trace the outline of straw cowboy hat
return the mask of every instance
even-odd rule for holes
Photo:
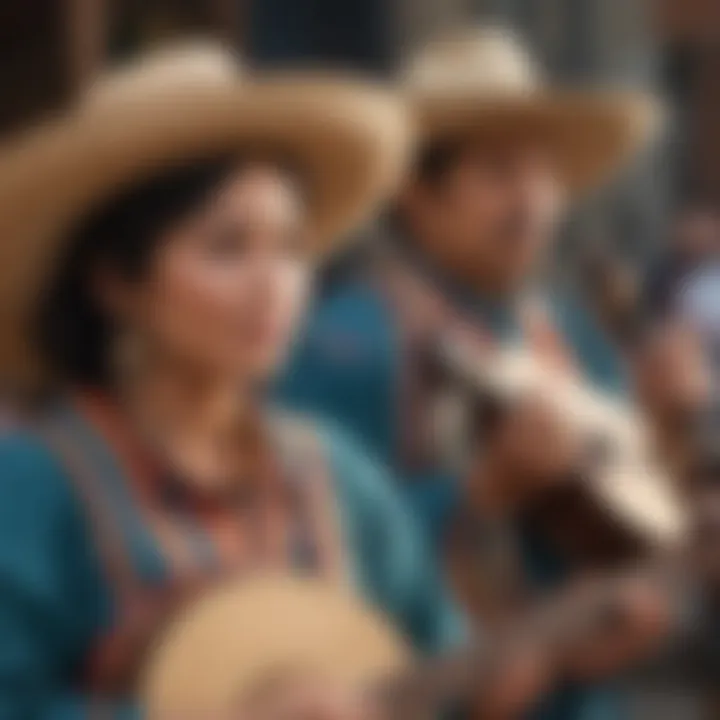
[[[291,160],[303,173],[309,195],[309,223],[318,253],[326,252],[337,238],[361,221],[392,191],[404,172],[411,144],[409,112],[401,99],[378,85],[328,74],[292,73],[244,77],[231,55],[214,44],[193,44],[161,50],[102,77],[72,110],[65,115],[8,142],[0,152],[0,265],[4,274],[0,289],[0,372],[21,369],[32,360],[25,337],[34,303],[60,251],[65,231],[86,212],[116,190],[161,167],[221,153],[265,152]]]
[[[662,115],[656,100],[638,93],[613,90],[572,90],[547,87],[539,68],[517,37],[505,29],[486,28],[454,35],[430,44],[409,62],[404,74],[404,88],[417,113],[423,140],[429,142],[471,136],[490,143],[504,137],[514,138],[540,136],[552,147],[570,189],[578,192],[594,187],[630,158],[658,131]]]

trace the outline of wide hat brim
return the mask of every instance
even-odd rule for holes
[[[664,111],[656,99],[638,92],[622,91],[542,89],[525,92],[474,92],[470,89],[440,87],[427,91],[408,91],[408,97],[416,113],[422,141],[426,143],[464,138],[490,144],[505,141],[540,140],[550,150],[571,193],[583,194],[605,183],[655,138],[663,127]]]
[[[196,83],[162,92],[131,94],[121,106],[94,107],[92,112],[79,111],[28,133],[0,151],[0,247],[0,371],[5,379],[35,375],[37,362],[27,336],[36,302],[62,250],[66,231],[89,210],[116,191],[162,168],[218,154],[264,153],[292,164],[302,173],[309,201],[309,229],[317,256],[325,255],[352,228],[363,221],[396,187],[406,168],[411,146],[411,126],[406,106],[397,96],[381,86],[357,80],[305,74],[270,77],[221,85]]]

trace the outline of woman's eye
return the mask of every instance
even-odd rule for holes
[[[229,258],[236,255],[244,253],[248,247],[248,234],[241,229],[233,228],[234,229],[220,230],[210,234],[206,246],[207,252],[214,257],[223,258]]]
[[[286,230],[255,229],[236,227],[227,227],[208,232],[205,236],[204,251],[210,257],[227,261],[243,257],[252,249],[269,252],[275,254],[296,257],[305,255],[307,248],[307,241],[302,233]]]

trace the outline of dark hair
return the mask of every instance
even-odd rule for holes
[[[420,149],[413,165],[412,180],[431,187],[440,183],[459,159],[464,146],[461,140],[441,139],[427,144]],[[391,206],[384,219],[393,237],[391,241],[395,243],[413,234],[407,229],[407,219],[404,215],[401,203]]]
[[[117,193],[86,215],[69,234],[64,245],[68,249],[39,306],[36,339],[38,349],[45,362],[60,380],[83,385],[106,385],[109,381],[109,345],[114,333],[113,321],[98,306],[90,286],[91,274],[101,267],[107,267],[130,281],[142,278],[158,248],[164,232],[197,209],[238,165],[237,159],[222,157],[185,166],[176,166]]]
[[[439,140],[429,144],[421,150],[415,165],[415,176],[419,181],[432,184],[441,181],[458,160],[462,150],[462,143],[454,140]]]

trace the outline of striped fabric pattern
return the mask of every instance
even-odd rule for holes
[[[89,659],[84,690],[99,695],[116,695],[130,689],[148,646],[178,605],[220,578],[257,570],[277,567],[311,572],[340,581],[344,572],[344,557],[329,468],[318,433],[301,421],[284,419],[269,436],[273,438],[271,459],[258,482],[262,492],[250,502],[206,502],[156,466],[143,451],[113,404],[105,397],[85,393],[60,407],[37,430],[65,467],[84,506],[113,598],[111,623]]]

